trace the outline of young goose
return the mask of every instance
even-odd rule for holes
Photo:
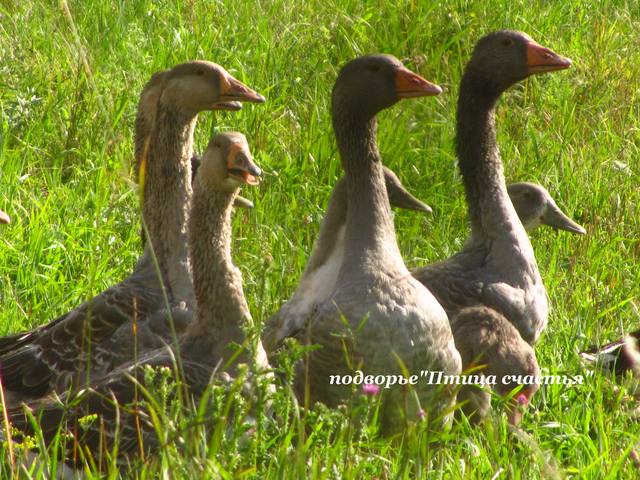
[[[455,348],[446,313],[427,289],[412,277],[405,266],[397,245],[380,156],[376,144],[376,114],[405,98],[439,94],[442,90],[406,69],[396,58],[386,55],[371,55],[358,58],[346,64],[339,73],[332,93],[332,113],[334,129],[345,173],[348,203],[344,245],[344,256],[335,285],[330,295],[320,303],[308,320],[304,337],[309,344],[320,346],[308,353],[296,372],[295,391],[304,404],[320,401],[332,407],[349,399],[353,387],[330,383],[335,375],[353,375],[358,368],[368,375],[400,375],[405,371],[418,376],[423,369],[439,370],[451,375],[460,374],[460,357]],[[389,390],[383,415],[383,428],[393,431],[401,426],[403,412],[411,421],[419,418],[420,409],[424,407],[437,418],[439,414],[452,406],[453,398],[450,394],[438,395],[435,387],[418,381],[413,395],[406,395],[407,389],[399,385]]]
[[[471,238],[461,252],[446,260],[412,271],[413,275],[432,292],[451,317],[462,308],[475,305],[484,305],[494,309],[515,325],[524,339],[532,344],[537,341],[547,322],[548,308],[546,291],[539,273],[532,246],[509,198],[504,178],[502,162],[496,140],[495,107],[500,95],[511,86],[531,75],[568,68],[572,62],[535,43],[526,33],[510,31],[498,31],[483,37],[477,44],[461,80],[458,105],[456,146],[460,169],[465,188],[471,226]]]
[[[0,342],[0,363],[2,367],[2,381],[10,399],[16,401],[40,398],[55,389],[59,392],[66,390],[74,379],[86,378],[84,372],[100,375],[111,369],[111,355],[94,354],[94,347],[108,340],[121,325],[143,319],[166,306],[164,288],[171,306],[185,305],[188,309],[195,304],[191,272],[187,251],[187,224],[191,193],[191,162],[194,130],[198,113],[205,110],[239,108],[238,101],[263,102],[263,97],[233,78],[221,66],[205,61],[192,61],[153,75],[142,92],[136,124],[136,156],[143,181],[142,214],[150,239],[131,276],[45,326],[24,334],[14,335]],[[178,323],[188,315],[176,313],[174,320]],[[162,285],[157,274],[158,269],[162,276]]]
[[[470,376],[478,375],[495,381],[494,390],[501,395],[507,395],[519,384],[524,385],[511,402],[508,417],[511,424],[517,424],[521,418],[521,408],[527,405],[538,388],[536,381],[541,375],[533,348],[523,340],[516,328],[502,315],[484,306],[464,308],[450,320],[451,326],[456,346],[462,358],[463,372],[467,371]],[[458,395],[458,402],[463,403],[462,410],[475,424],[486,416],[490,408],[490,396],[488,392],[472,385],[464,385]]]
[[[267,322],[263,336],[263,343],[268,353],[272,353],[285,338],[297,335],[304,327],[304,323],[318,303],[328,297],[335,285],[344,257],[344,242],[347,211],[347,189],[346,180],[343,176],[336,184],[332,192],[316,243],[310,256],[298,286],[292,297]],[[386,188],[391,206],[428,213],[432,212],[431,208],[414,197],[406,190],[396,175],[388,167],[383,167]]]
[[[0,224],[8,224],[10,223],[10,219],[9,215],[4,212],[5,211],[0,210]]]
[[[254,204],[248,199],[239,195],[237,195],[234,201],[234,207],[239,208],[251,209],[254,208]],[[200,164],[201,160],[199,155],[193,155],[191,159],[192,179],[195,179],[196,174]],[[143,234],[143,244],[144,242],[144,231]]]
[[[165,347],[149,352],[139,361],[116,370],[88,388],[62,396],[62,400],[73,399],[72,404],[65,407],[58,402],[47,400],[30,405],[39,421],[45,441],[51,440],[58,432],[63,420],[82,449],[86,448],[97,458],[104,451],[112,452],[114,437],[118,443],[118,455],[124,457],[139,454],[142,449],[150,451],[158,448],[158,441],[143,404],[131,405],[142,398],[132,379],[145,384],[145,366],[173,368],[175,358],[179,355],[183,379],[193,397],[200,398],[217,369],[231,361],[231,356],[237,353],[237,345],[243,345],[243,350],[225,372],[233,375],[239,362],[257,364],[259,370],[267,366],[265,353],[259,343],[254,352],[248,344],[244,329],[252,319],[243,292],[241,273],[233,264],[230,251],[232,231],[231,225],[232,203],[241,185],[257,185],[261,171],[253,161],[245,137],[239,133],[230,132],[214,136],[206,150],[195,181],[189,228],[189,241],[193,263],[195,294],[197,302],[196,318],[187,329],[178,347]],[[32,434],[32,426],[21,409],[15,408],[8,412],[14,427],[28,434]],[[78,420],[90,414],[97,414],[99,419],[82,428],[77,427]],[[114,401],[121,405],[118,412],[114,406]]]

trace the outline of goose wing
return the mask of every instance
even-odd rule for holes
[[[12,349],[9,345],[9,340],[5,338],[4,347],[0,359],[3,387],[13,395],[20,399],[32,399],[41,397],[49,393],[53,388],[62,391],[68,388],[70,380],[80,372],[88,371],[101,365],[91,365],[91,361],[101,362],[101,356],[92,353],[97,345],[108,340],[121,325],[137,320],[141,320],[164,305],[163,295],[157,281],[145,271],[137,271],[119,284],[112,287],[47,325],[25,334],[10,336],[17,341]]]

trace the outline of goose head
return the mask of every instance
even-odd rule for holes
[[[255,163],[252,156],[245,136],[237,132],[224,132],[213,137],[203,155],[198,170],[198,176],[204,180],[208,186],[217,191],[232,193],[244,185],[254,186],[259,184],[259,178],[262,174],[261,170]]]
[[[507,190],[516,211],[522,223],[527,230],[532,230],[541,225],[545,225],[564,230],[578,234],[586,234],[586,230],[566,215],[557,205],[547,190],[540,185],[526,182],[509,184]]]
[[[366,118],[372,118],[380,111],[390,107],[403,98],[408,98],[437,95],[443,92],[441,88],[407,69],[398,59],[390,55],[380,54],[373,54],[359,57],[347,63],[341,70],[335,83],[332,96],[334,111],[339,111],[347,105],[349,111],[356,112]]]
[[[4,211],[0,210],[0,224],[9,224],[10,222],[10,217]]]
[[[221,66],[211,62],[200,60],[180,64],[159,74],[160,90],[157,94],[160,102],[166,103],[178,108],[186,115],[194,116],[199,112],[209,110],[239,110],[241,106],[240,102],[264,103],[265,98],[233,77]]]
[[[239,195],[237,195],[234,200],[234,207],[240,208],[244,208],[249,210],[254,208],[253,202],[246,198]],[[193,155],[191,159],[192,181],[196,178],[197,172],[201,162],[201,158],[197,155]]]
[[[139,175],[140,163],[151,131],[156,120],[159,102],[188,119],[193,119],[200,111],[213,110],[241,110],[241,102],[263,103],[265,98],[231,76],[223,67],[211,62],[198,60],[187,62],[154,74],[144,87],[139,99],[136,120],[135,149],[136,167],[136,179]]]
[[[483,87],[497,94],[501,93],[512,85],[532,75],[569,68],[572,63],[570,59],[561,56],[534,41],[530,36],[523,32],[507,30],[501,30],[486,35],[477,42],[470,61],[465,70],[483,81]]]

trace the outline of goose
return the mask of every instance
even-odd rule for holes
[[[593,347],[585,351],[580,353],[582,359],[616,375],[623,375],[627,372],[631,372],[636,377],[640,376],[640,330],[636,330],[623,337],[623,338],[599,347]]]
[[[519,332],[504,316],[493,309],[481,306],[464,308],[454,315],[450,320],[456,346],[461,355],[463,371],[468,371],[479,363],[487,366],[481,373],[485,375],[493,375],[498,378],[494,390],[500,395],[507,395],[520,382],[516,381],[503,381],[509,375],[518,375],[522,378],[534,378],[539,375],[539,369],[534,352],[530,345],[523,340]],[[541,185],[528,182],[508,184],[507,190],[517,214],[526,231],[531,231],[543,225],[565,230],[578,234],[586,234],[585,229],[570,218],[561,210],[547,190]],[[479,423],[490,411],[490,394],[473,386],[464,386],[458,394],[458,402],[462,404],[462,410],[473,423]],[[522,407],[527,405],[538,388],[537,384],[525,383],[516,398],[517,402],[510,401],[508,418],[510,423],[517,424],[522,416]]]
[[[0,210],[0,224],[8,224],[10,223],[10,219],[9,215],[4,212],[5,211]]]
[[[344,241],[347,206],[347,189],[346,180],[343,176],[334,186],[318,236],[298,286],[291,298],[267,322],[262,337],[263,345],[270,355],[285,338],[297,335],[304,327],[304,323],[318,303],[328,297],[335,284],[339,270],[344,258]],[[386,167],[382,167],[390,204],[395,207],[427,213],[431,213],[432,209],[409,193],[404,187],[394,172]]]
[[[178,346],[167,346],[148,352],[138,361],[120,367],[86,388],[63,394],[60,401],[46,399],[29,405],[39,420],[45,442],[55,437],[64,421],[77,442],[97,459],[101,453],[112,452],[116,440],[119,460],[133,457],[142,451],[151,452],[159,447],[159,442],[143,404],[134,405],[140,390],[136,381],[145,386],[145,371],[148,366],[173,368],[176,356],[180,358],[182,379],[191,395],[197,400],[210,384],[212,376],[217,372],[222,381],[229,381],[229,376],[236,374],[240,362],[256,366],[256,375],[260,375],[268,366],[264,350],[259,342],[254,348],[244,332],[252,320],[243,291],[241,271],[232,263],[231,250],[233,200],[241,185],[258,185],[261,170],[254,162],[245,137],[241,133],[227,132],[215,136],[207,147],[195,180],[189,225],[189,241],[192,261],[196,302],[195,320],[189,324]],[[7,411],[13,426],[23,433],[32,434],[32,426],[23,409],[14,408]],[[77,429],[77,421],[89,414],[97,415],[99,420]],[[217,370],[222,364],[226,367],[224,372]]]
[[[540,371],[533,348],[523,340],[518,331],[505,317],[494,310],[483,306],[464,308],[450,320],[456,347],[462,357],[463,371],[468,371],[470,376],[478,375],[494,382],[494,389],[499,395],[507,396],[518,384],[523,386],[514,398],[509,401],[508,421],[515,426],[522,418],[522,408],[528,405],[539,386],[537,380],[540,376]],[[490,396],[488,392],[473,385],[463,385],[458,394],[458,400],[462,405],[461,409],[473,423],[477,423],[486,416],[490,408]]]
[[[455,348],[446,313],[427,289],[409,274],[398,249],[380,157],[376,142],[376,114],[403,99],[439,94],[441,89],[408,70],[395,57],[387,55],[367,55],[348,62],[340,71],[332,92],[332,111],[333,125],[345,175],[347,190],[347,209],[343,259],[335,285],[328,297],[320,302],[306,322],[303,341],[318,348],[311,349],[297,366],[294,384],[296,394],[305,407],[320,402],[332,407],[344,402],[351,396],[353,386],[331,381],[337,377],[352,376],[357,368],[367,375],[419,375],[423,369],[439,370],[449,375],[460,374],[460,356]],[[418,382],[408,396],[406,386],[397,385],[388,390],[381,418],[383,431],[391,433],[403,427],[405,419],[418,420],[424,407],[435,418],[453,406],[454,396],[448,392],[439,395],[436,386]],[[450,415],[442,415],[446,422]]]
[[[238,110],[240,101],[262,103],[264,98],[234,78],[219,65],[205,61],[191,61],[154,74],[143,90],[138,109],[135,146],[137,165],[142,185],[142,215],[150,239],[132,274],[124,280],[50,323],[31,332],[12,336],[0,341],[0,364],[2,368],[2,382],[10,404],[41,397],[53,391],[62,392],[76,382],[104,374],[113,367],[113,358],[109,351],[93,348],[109,340],[121,325],[144,320],[149,315],[171,304],[175,329],[184,329],[190,318],[188,311],[196,305],[187,250],[187,226],[191,192],[191,162],[194,130],[198,112],[217,109]]]
[[[468,306],[482,305],[492,308],[512,322],[526,342],[534,345],[547,324],[548,308],[547,294],[540,275],[530,241],[509,198],[504,178],[502,162],[496,139],[495,116],[496,102],[506,89],[529,76],[569,68],[571,61],[538,44],[525,33],[504,30],[491,33],[479,40],[461,79],[458,105],[456,147],[460,170],[464,184],[471,226],[471,237],[461,252],[446,260],[413,270],[412,274],[433,293],[451,318],[460,310]]]
[[[296,336],[304,326],[304,322],[318,302],[327,297],[334,285],[344,253],[344,231],[346,219],[346,187],[344,177],[336,185],[330,199],[317,241],[299,284],[291,299],[282,306],[267,322],[262,338],[263,344],[269,354],[273,353],[285,338]],[[584,228],[571,219],[559,208],[547,189],[538,184],[526,182],[508,184],[507,190],[517,214],[527,231],[533,230],[542,224],[580,234],[586,234]],[[392,206],[431,213],[431,208],[416,199],[406,191],[395,174],[389,168],[383,167],[390,202]]]

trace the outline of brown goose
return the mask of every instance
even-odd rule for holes
[[[458,107],[456,148],[467,199],[471,228],[471,238],[461,252],[446,260],[412,271],[413,275],[432,292],[451,317],[467,306],[482,305],[495,309],[513,323],[527,342],[535,344],[546,325],[548,312],[547,295],[539,273],[531,244],[510,200],[504,179],[502,162],[496,140],[495,107],[500,95],[511,86],[531,75],[568,68],[572,62],[535,43],[526,33],[512,31],[498,31],[483,37],[477,44],[461,80]]]
[[[158,442],[145,406],[135,401],[142,398],[132,379],[145,385],[145,366],[166,367],[173,368],[175,357],[179,354],[183,379],[191,394],[198,398],[208,386],[216,369],[231,362],[225,373],[233,375],[239,362],[255,364],[260,370],[267,366],[265,353],[259,342],[254,350],[249,343],[244,332],[252,319],[243,293],[241,272],[233,265],[230,252],[232,231],[231,226],[232,204],[241,184],[256,185],[261,172],[252,159],[245,137],[239,133],[230,132],[218,135],[212,139],[205,153],[194,184],[194,192],[189,227],[197,307],[196,320],[189,325],[179,345],[179,351],[174,347],[165,347],[149,352],[139,361],[118,369],[90,387],[63,396],[61,400],[73,399],[73,404],[65,407],[58,402],[47,400],[29,405],[40,419],[40,424],[45,441],[49,441],[57,434],[61,422],[65,420],[68,430],[82,448],[87,448],[96,458],[105,452],[112,452],[114,435],[117,426],[118,455],[124,457],[138,455],[141,450],[150,451],[158,448]],[[14,427],[25,433],[32,433],[32,426],[20,407],[8,412]],[[99,415],[98,420],[83,428],[77,428],[77,420],[89,414]],[[239,352],[234,344],[243,346],[241,353],[232,360],[232,356]],[[114,406],[114,400],[120,405],[118,413]]]
[[[169,304],[173,307],[176,328],[184,328],[190,315],[183,310],[195,304],[187,246],[187,224],[191,193],[191,163],[194,129],[199,111],[218,109],[239,109],[238,101],[263,102],[264,98],[233,78],[221,66],[205,61],[192,61],[153,75],[142,93],[136,124],[136,156],[143,181],[142,214],[150,239],[131,276],[51,323],[34,331],[0,340],[0,364],[2,368],[2,382],[10,400],[15,401],[39,398],[54,390],[65,391],[73,380],[86,380],[88,375],[100,375],[111,369],[113,360],[109,352],[103,353],[97,346],[110,339],[120,326],[134,320],[139,321]],[[161,276],[167,299],[159,281],[158,270]]]
[[[353,387],[331,383],[332,376],[353,375],[358,368],[368,375],[401,375],[404,367],[411,375],[419,375],[421,370],[432,369],[451,374],[460,374],[460,357],[455,348],[446,314],[428,290],[410,275],[398,250],[380,156],[376,144],[376,114],[405,98],[439,94],[442,90],[406,69],[396,58],[386,55],[371,55],[358,58],[346,64],[340,72],[333,89],[332,102],[333,125],[345,173],[348,204],[346,222],[344,257],[335,286],[329,297],[321,302],[308,320],[304,337],[308,344],[320,346],[308,352],[296,375],[295,387],[298,397],[306,404],[318,401],[334,406],[348,399]],[[407,396],[407,387],[396,386],[388,390],[383,415],[383,428],[391,432],[402,425],[402,417],[418,420],[422,407],[435,417],[452,406],[453,396],[449,394],[438,395],[435,387],[418,382],[413,393]]]
[[[523,387],[511,401],[508,416],[510,423],[516,424],[520,421],[522,413],[521,408],[527,405],[538,388],[536,381],[541,375],[533,348],[523,340],[516,328],[502,315],[486,307],[480,306],[463,309],[450,320],[456,346],[462,358],[463,371],[468,371],[469,376],[483,376],[485,380],[495,381],[494,389],[498,394],[507,396],[519,383]],[[472,385],[464,385],[458,395],[458,402],[462,403],[462,410],[475,424],[486,416],[490,408],[490,396],[488,392]]]
[[[332,192],[317,240],[296,290],[290,299],[267,322],[263,335],[263,343],[268,353],[273,352],[285,338],[297,335],[304,327],[304,323],[318,303],[328,297],[335,285],[344,257],[344,241],[347,210],[347,189],[346,180],[343,176],[336,184]],[[428,213],[432,212],[431,208],[412,196],[404,187],[396,175],[388,167],[383,167],[384,178],[389,199],[391,206]]]

